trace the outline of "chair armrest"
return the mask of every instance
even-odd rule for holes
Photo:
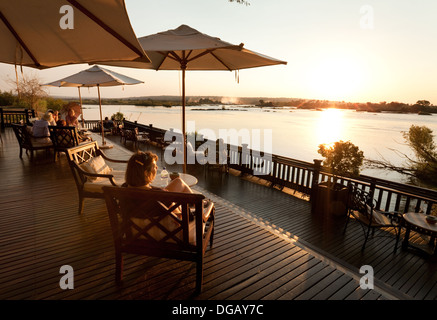
[[[402,219],[402,215],[400,212],[396,211],[387,211],[376,209],[372,209],[375,211],[388,217],[392,221],[396,221],[394,222],[400,223]]]
[[[91,173],[84,170],[78,165],[75,162],[74,164],[76,168],[82,175],[86,177],[86,176],[98,178],[108,178],[111,183],[113,186],[117,186],[117,185],[114,180],[114,175],[112,174],[103,174]]]
[[[208,220],[214,208],[214,203],[212,202],[210,202],[208,206],[209,207],[206,207],[203,211],[203,222],[209,221]]]

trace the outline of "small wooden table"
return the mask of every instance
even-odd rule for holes
[[[403,214],[403,222],[406,229],[404,240],[402,246],[403,249],[407,249],[408,247],[412,247],[419,250],[427,252],[428,251],[409,244],[409,239],[411,231],[412,230],[422,234],[430,236],[429,246],[434,248],[433,252],[433,256],[437,256],[437,246],[435,243],[435,239],[437,235],[437,224],[431,224],[426,221],[426,215],[419,213],[412,212]]]
[[[179,173],[179,177],[190,187],[196,185],[198,182],[197,178],[192,175],[184,173]],[[151,183],[151,186],[155,187],[162,188],[166,187],[170,181],[170,177],[167,179],[161,179],[160,175],[158,173],[155,178]],[[170,171],[169,174],[170,176]]]

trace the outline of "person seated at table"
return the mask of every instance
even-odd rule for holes
[[[158,156],[151,152],[143,152],[139,151],[129,159],[125,176],[126,182],[123,187],[143,188],[149,190],[161,190],[173,192],[193,193],[192,189],[181,179],[179,177],[174,179],[164,188],[159,188],[151,186],[151,182],[155,179],[157,173],[158,167],[156,163]],[[180,226],[172,219],[167,219],[163,224],[169,229],[177,228]],[[209,212],[214,205],[212,201],[204,199],[203,202],[204,212]],[[189,215],[190,225],[190,229],[191,231],[195,227],[194,220],[194,212],[190,209],[195,209],[190,205]],[[153,226],[148,233],[155,237],[159,237],[159,234],[163,231],[157,230],[157,226]],[[140,218],[131,218],[133,222],[139,226],[144,227],[146,222]],[[181,212],[182,214],[181,208],[179,206],[171,212],[178,218],[182,219]],[[138,207],[136,203],[131,203],[133,211]],[[171,207],[174,204],[167,204],[167,207]],[[137,230],[133,230],[134,235]],[[190,234],[193,234],[190,230]]]
[[[61,119],[57,121],[56,124],[58,126],[66,126],[67,125],[65,120]]]
[[[158,167],[156,163],[158,156],[151,152],[145,152],[139,151],[131,156],[128,162],[125,177],[127,187],[136,187],[148,189],[154,189],[177,192],[193,193],[192,189],[181,179],[179,177],[170,181],[166,187],[162,188],[157,188],[150,185],[155,178],[157,173]]]
[[[71,107],[68,111],[68,113],[65,118],[68,127],[69,126],[73,126],[78,127],[79,125],[78,119],[76,115],[75,117],[75,112]]]
[[[104,121],[103,122],[104,129],[106,129],[111,130],[114,126],[114,124],[112,119],[112,117],[110,121],[108,117],[105,117]]]
[[[57,121],[59,120],[59,111],[55,111],[51,109],[48,109],[47,112],[51,113],[53,117],[53,121],[49,124],[54,126],[57,125]]]
[[[36,120],[33,125],[32,130],[32,135],[37,138],[42,138],[49,137],[50,133],[48,127],[53,121],[53,117],[51,113],[50,112],[46,112],[40,120]]]

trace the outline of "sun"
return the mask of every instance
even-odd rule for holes
[[[365,73],[361,65],[351,57],[345,56],[338,55],[322,57],[313,67],[308,74],[308,84],[312,93],[320,99],[336,101],[347,101],[353,99],[354,95],[358,92],[363,83]]]
[[[317,144],[332,144],[337,141],[341,140],[344,129],[344,123],[343,112],[338,109],[328,109],[320,112],[320,118],[318,119],[317,130]]]

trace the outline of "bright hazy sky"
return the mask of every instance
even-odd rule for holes
[[[226,0],[125,0],[132,27],[138,37],[176,28],[182,24],[188,25],[202,32],[235,44],[244,43],[246,48],[275,58],[287,61],[288,65],[282,65],[241,70],[237,84],[234,72],[218,71],[187,71],[187,95],[200,95],[238,97],[287,97],[362,102],[396,101],[410,103],[425,99],[437,105],[437,0],[381,0],[373,1],[339,0],[250,0],[250,6],[230,3]],[[144,81],[142,85],[102,88],[102,97],[106,98],[180,94],[180,71],[160,71],[107,67],[107,68]],[[43,82],[51,82],[88,68],[88,64],[59,67],[41,71],[24,67],[24,73],[36,73]],[[14,89],[6,80],[15,78],[14,66],[0,63],[0,91]],[[76,96],[78,91],[74,88],[49,88],[50,95]],[[82,97],[97,97],[96,88],[82,89]]]

